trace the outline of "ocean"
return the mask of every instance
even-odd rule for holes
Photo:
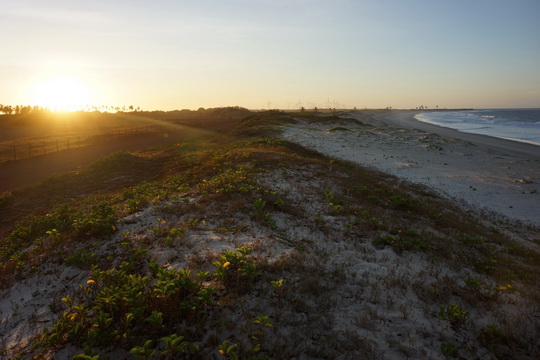
[[[471,110],[449,111],[443,110],[430,112],[426,112],[415,115],[417,120],[458,130],[463,132],[480,134],[517,141],[530,143],[540,146],[540,109],[481,109],[479,110]]]

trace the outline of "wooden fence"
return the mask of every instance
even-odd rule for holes
[[[7,161],[12,161],[50,153],[65,150],[75,149],[99,143],[101,141],[105,141],[113,137],[123,136],[162,131],[166,128],[162,126],[152,125],[150,126],[144,126],[133,128],[121,129],[103,133],[95,134],[88,136],[69,136],[41,141],[25,142],[14,143],[9,145],[0,146],[0,162]]]

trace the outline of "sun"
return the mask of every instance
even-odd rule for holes
[[[35,84],[33,91],[33,103],[39,106],[47,108],[53,111],[73,111],[84,110],[92,101],[90,90],[85,83],[72,77],[59,76],[44,80]]]

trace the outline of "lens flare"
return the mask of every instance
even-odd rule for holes
[[[35,85],[33,94],[34,104],[47,108],[53,111],[71,111],[84,110],[92,101],[89,89],[84,83],[73,78],[65,77],[54,77],[40,82]]]

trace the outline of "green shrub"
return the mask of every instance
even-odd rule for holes
[[[256,266],[252,260],[248,256],[252,251],[248,248],[244,246],[236,249],[236,252],[230,251],[225,252],[220,256],[219,261],[212,263],[216,268],[214,275],[228,290],[241,291],[247,290],[257,275]]]
[[[255,190],[255,181],[251,178],[254,171],[252,166],[241,165],[235,169],[228,169],[218,175],[207,181],[205,180],[199,185],[200,191],[207,193],[223,193],[227,194],[236,193],[246,193]]]
[[[92,206],[89,212],[85,213],[80,213],[74,221],[73,219],[73,229],[76,235],[84,238],[97,237],[101,237],[113,234],[116,230],[116,223],[118,219],[116,215],[116,209],[113,207],[103,203],[101,204]]]
[[[166,197],[168,193],[166,186],[158,182],[150,182],[144,181],[136,186],[130,188],[124,191],[118,200],[125,202],[128,212],[134,212],[140,210],[145,206],[150,203]]]
[[[164,240],[164,243],[168,246],[172,246],[175,240],[184,238],[187,229],[185,228],[174,228],[170,230],[169,230],[167,235]]]
[[[130,336],[136,338],[142,336],[156,338],[167,335],[167,329],[172,327],[172,323],[185,322],[187,326],[196,324],[196,317],[191,317],[190,313],[202,311],[204,307],[212,303],[212,288],[203,285],[201,280],[191,278],[190,270],[169,270],[161,268],[154,262],[150,266],[152,277],[129,273],[122,269],[112,269],[104,271],[93,269],[92,277],[85,285],[81,285],[82,297],[76,301],[68,296],[62,300],[69,307],[50,330],[46,330],[39,343],[44,349],[70,343],[88,348],[106,348],[116,343],[118,338]],[[140,355],[147,354],[152,348],[148,346],[141,346],[131,353]],[[170,337],[169,350],[178,349],[182,345]]]
[[[470,317],[470,313],[465,310],[458,305],[454,304],[447,305],[440,305],[439,310],[439,320],[448,320],[453,327],[457,327],[465,323],[465,321]]]
[[[80,269],[89,270],[95,265],[99,262],[100,256],[86,249],[78,249],[71,255],[65,258],[65,262],[69,265],[79,267]]]
[[[30,216],[26,222],[17,224],[15,228],[4,240],[0,252],[0,260],[4,261],[10,258],[14,253],[22,248],[29,246],[37,239],[47,235],[47,231],[56,231],[62,233],[67,233],[71,228],[72,224],[78,214],[70,207],[63,205],[58,208],[49,214],[38,216]]]

